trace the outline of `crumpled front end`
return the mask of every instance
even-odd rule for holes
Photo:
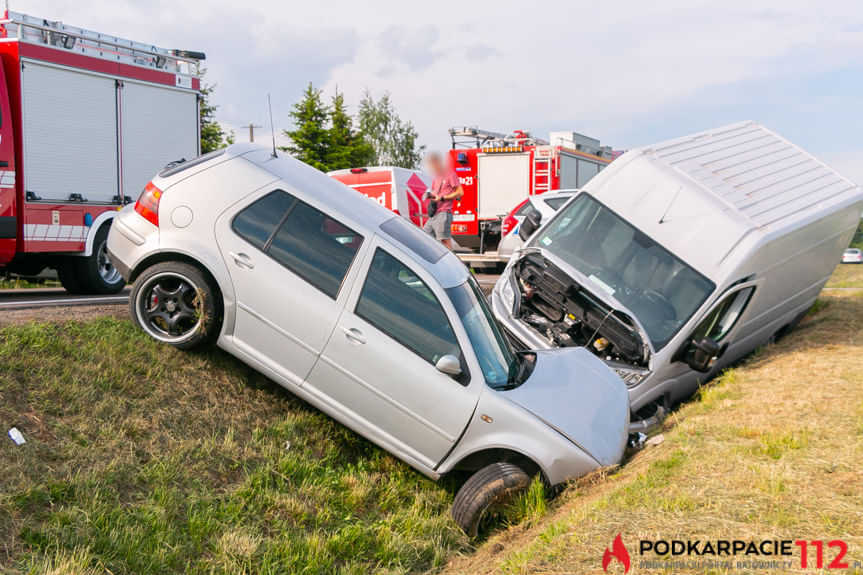
[[[500,393],[505,397],[533,414],[577,445],[602,466],[613,465],[622,459],[629,433],[629,398],[626,386],[622,380],[599,359],[583,348],[572,348],[536,352],[536,363],[533,373],[520,387]]]

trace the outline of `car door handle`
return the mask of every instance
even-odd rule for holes
[[[342,330],[345,334],[348,340],[354,343],[359,344],[364,344],[366,341],[365,337],[360,330],[355,328],[351,328],[341,327]]]
[[[242,252],[238,253],[232,251],[228,253],[234,260],[236,264],[240,267],[244,267],[248,269],[254,269],[254,264],[251,259],[248,255]]]

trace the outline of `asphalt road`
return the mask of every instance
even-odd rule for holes
[[[73,295],[60,288],[47,288],[8,290],[0,290],[0,310],[27,309],[61,306],[110,305],[122,305],[128,303],[129,293],[128,287],[118,294],[106,296],[96,295]]]

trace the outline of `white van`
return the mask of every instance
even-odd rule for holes
[[[795,326],[810,308],[836,266],[860,221],[863,199],[861,189],[795,145],[754,122],[744,122],[630,151],[602,171],[547,222],[525,221],[521,228],[530,241],[514,255],[492,293],[492,310],[508,331],[528,349],[584,346],[609,364],[628,383],[632,412],[685,397],[721,369]]]
[[[361,167],[331,171],[326,174],[339,181],[394,212],[410,220],[420,228],[425,224],[427,217],[426,209],[428,201],[424,196],[431,186],[431,177],[423,171],[392,166],[379,166],[377,167]]]

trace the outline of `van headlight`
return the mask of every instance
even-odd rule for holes
[[[623,366],[616,364],[610,366],[613,370],[624,382],[628,388],[635,387],[650,375],[650,371]]]
[[[515,313],[516,289],[512,273],[507,276],[502,278],[504,281],[499,281],[496,287],[497,293],[507,310],[511,313]]]

